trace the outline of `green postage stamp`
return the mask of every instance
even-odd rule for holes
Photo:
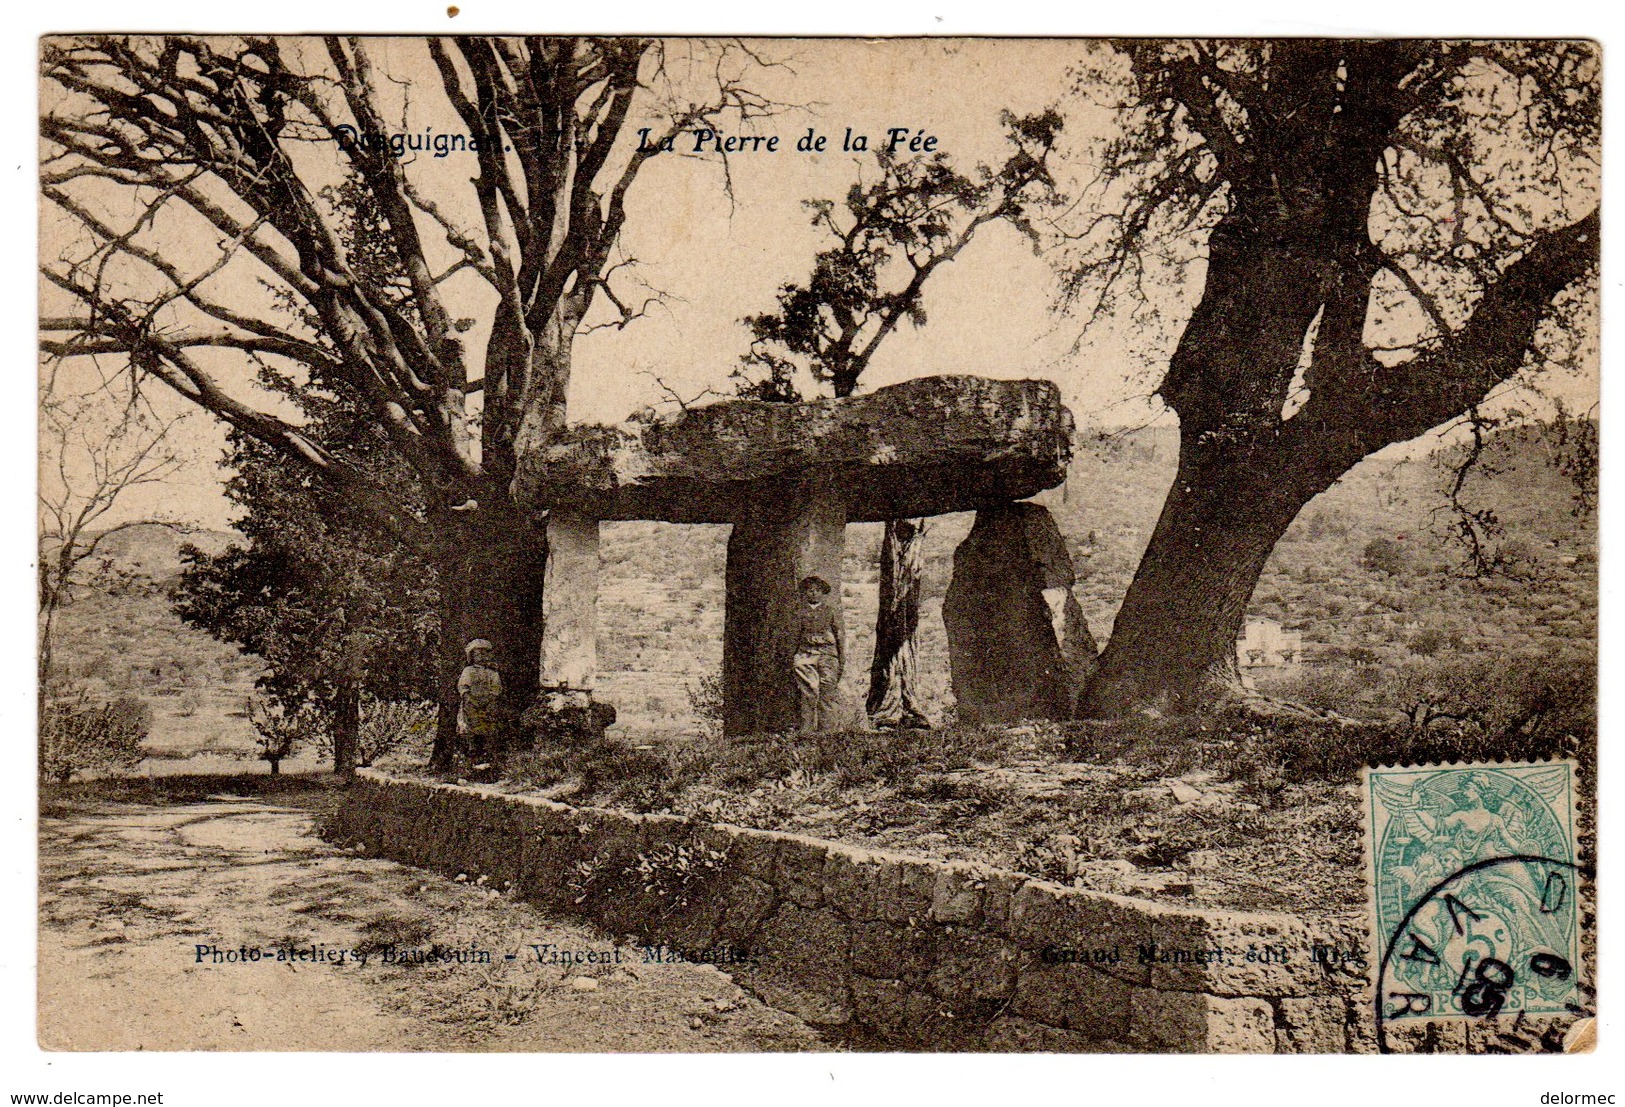
[[[1575,830],[1575,765],[1569,761],[1536,763],[1367,768],[1363,780],[1367,817],[1368,879],[1379,968],[1376,981],[1378,1030],[1420,1020],[1589,1015],[1594,997],[1583,969],[1581,867]]]

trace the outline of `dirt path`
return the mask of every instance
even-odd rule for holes
[[[39,1039],[44,1048],[70,1050],[323,1050],[782,1051],[832,1048],[799,1020],[755,1001],[712,966],[643,964],[637,951],[622,947],[591,929],[550,919],[504,895],[398,865],[339,852],[315,837],[311,809],[256,797],[220,795],[166,806],[102,803],[50,810],[41,820]],[[386,949],[488,951],[489,963],[386,964]],[[594,954],[599,962],[570,966],[543,962],[533,947]],[[240,950],[261,950],[259,962],[238,960]]]

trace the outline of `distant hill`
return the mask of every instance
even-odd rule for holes
[[[200,753],[254,758],[254,734],[241,709],[263,667],[262,661],[179,621],[167,596],[181,569],[180,548],[189,543],[215,553],[242,539],[234,533],[143,524],[109,534],[83,572],[91,584],[75,589],[58,616],[55,656],[60,674],[87,688],[94,696],[135,695],[152,707],[152,729],[145,746],[156,759],[184,759]]]
[[[158,524],[142,524],[111,533],[101,544],[96,556],[112,558],[117,566],[156,581],[166,581],[178,576],[181,568],[180,549],[186,545],[193,545],[211,554],[223,552],[230,544],[243,542],[242,537],[234,532],[185,527],[174,527]]]

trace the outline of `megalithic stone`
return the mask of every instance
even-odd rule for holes
[[[1072,591],[1074,572],[1063,538],[1047,509],[1034,503],[1015,503],[978,511],[973,529],[954,554],[952,579],[942,607],[958,721],[971,724],[1010,722],[1025,718],[1065,718],[1071,715],[1079,687],[1093,661],[1093,644]]]
[[[752,497],[736,519],[727,545],[723,673],[725,735],[794,731],[799,721],[797,693],[791,665],[799,631],[799,581],[810,575],[820,576],[833,587],[828,602],[833,604],[841,634],[842,565],[845,548],[846,507],[838,491],[827,478],[817,477],[783,485],[774,495]]]
[[[568,548],[578,536],[584,550],[591,519],[731,524],[725,625],[724,730],[735,734],[789,729],[798,721],[790,657],[796,581],[813,571],[831,581],[839,598],[841,533],[846,522],[904,519],[982,508],[1024,499],[1063,481],[1072,447],[1073,420],[1053,382],[964,376],[919,377],[863,395],[793,404],[731,399],[621,426],[522,427],[515,444],[516,470],[511,489],[519,504],[560,518],[555,558],[546,578],[555,632],[544,658],[544,682],[581,681],[597,663],[583,648],[592,636],[568,630],[590,626],[585,597],[597,592],[570,582],[586,578],[586,561],[571,569]],[[1071,608],[1063,595],[1057,609],[1064,625]]]
[[[597,674],[596,610],[599,570],[599,523],[598,518],[561,507],[550,512],[546,524],[548,548],[544,580],[543,618],[540,683],[545,687],[592,688]]]

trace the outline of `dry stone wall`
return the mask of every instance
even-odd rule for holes
[[[1360,948],[1357,934],[1314,934],[1292,917],[1179,908],[1062,886],[983,866],[881,853],[789,834],[568,805],[476,787],[397,780],[363,769],[325,830],[330,841],[375,855],[508,887],[546,910],[586,917],[617,935],[635,935],[646,956],[715,962],[763,1000],[861,1044],[896,1049],[1115,1052],[1339,1052],[1371,1050],[1363,968],[1344,959]]]

